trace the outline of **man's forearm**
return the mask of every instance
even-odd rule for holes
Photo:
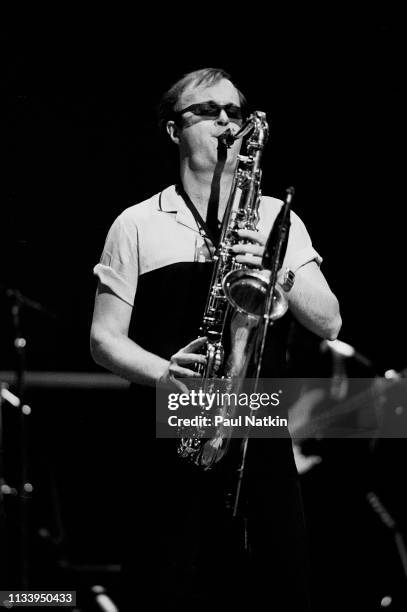
[[[124,335],[116,335],[108,333],[91,336],[91,353],[93,358],[99,365],[124,378],[130,381],[151,386],[154,386],[168,368],[169,362],[166,360],[152,353],[147,351]]]
[[[334,340],[338,335],[342,323],[340,314],[338,301],[334,294],[329,290],[315,288],[307,285],[297,286],[294,287],[289,295],[289,303],[291,312],[299,322],[312,332],[325,339]]]

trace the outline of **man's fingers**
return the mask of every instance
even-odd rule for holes
[[[185,378],[190,378],[192,377],[199,378],[198,374],[192,370],[180,366],[176,364],[172,364],[169,369],[171,377],[173,378],[175,377],[180,378],[184,377]]]
[[[178,380],[173,376],[170,377],[172,383],[180,392],[185,394],[189,394],[189,390],[187,386],[179,380]]]
[[[252,267],[259,268],[263,267],[262,266],[262,257],[260,257],[252,255],[238,255],[236,258],[236,262],[242,264]]]
[[[185,352],[192,353],[203,347],[207,342],[207,337],[203,337],[197,338],[191,342],[181,349],[182,352]]]
[[[180,352],[176,354],[172,358],[174,362],[183,365],[193,363],[197,363],[206,364],[206,356],[202,354]]]
[[[266,242],[267,238],[263,233],[252,230],[243,229],[239,229],[238,232],[239,238],[245,239],[249,240],[253,242],[264,246]]]
[[[233,252],[239,254],[251,253],[260,256],[262,256],[264,252],[264,246],[262,246],[254,244],[237,244],[232,247]]]

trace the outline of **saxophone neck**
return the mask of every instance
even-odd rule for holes
[[[241,127],[237,133],[233,134],[233,133],[229,127],[224,133],[219,136],[219,140],[228,148],[229,148],[233,145],[235,141],[240,139],[246,136],[251,132],[256,129],[262,128],[265,134],[265,139],[267,139],[268,131],[268,125],[266,119],[266,114],[261,111],[256,111],[250,115]]]

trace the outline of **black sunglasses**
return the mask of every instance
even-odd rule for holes
[[[234,104],[230,103],[223,105],[218,104],[213,101],[199,103],[193,104],[179,111],[174,112],[175,117],[178,118],[187,112],[190,112],[197,116],[214,118],[218,117],[223,109],[231,120],[241,122],[243,119],[243,112],[242,108]]]

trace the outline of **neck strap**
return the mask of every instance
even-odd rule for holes
[[[201,235],[208,237],[211,241],[214,246],[217,247],[219,243],[220,233],[220,229],[217,227],[211,227],[205,222],[183,187],[181,183],[176,185],[176,190],[178,194],[182,197],[186,205],[191,212],[196,222]]]

